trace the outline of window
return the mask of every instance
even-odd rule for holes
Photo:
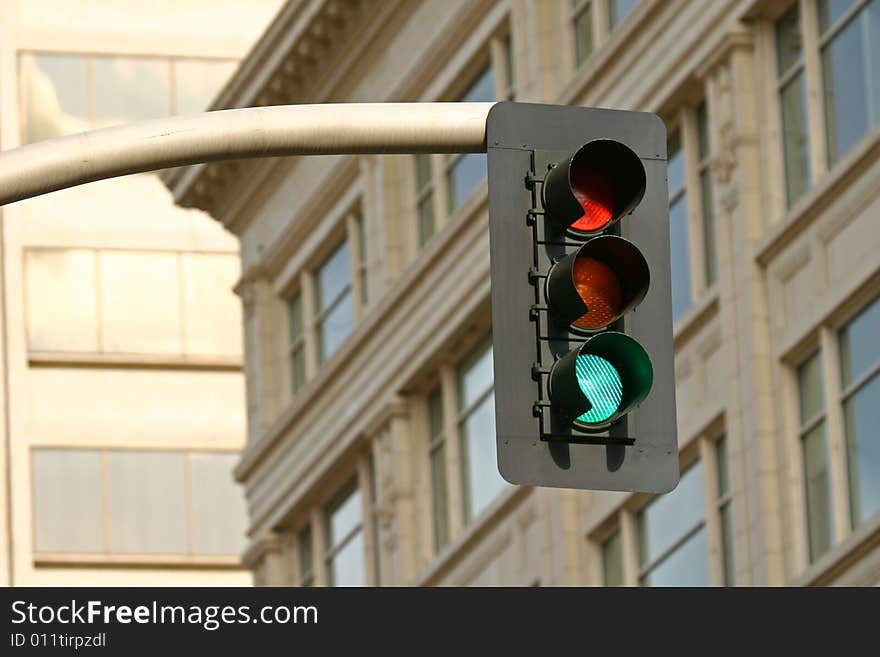
[[[603,571],[603,582],[604,586],[617,587],[623,586],[625,582],[623,568],[623,552],[620,531],[616,530],[610,537],[603,542],[602,547]]]
[[[305,352],[305,344],[303,326],[303,314],[301,294],[297,291],[288,301],[289,354],[291,377],[291,391],[294,396],[305,383],[306,379]]]
[[[354,328],[354,314],[351,290],[351,264],[348,243],[346,239],[327,257],[318,269],[316,279],[316,323],[318,339],[318,362],[326,361],[338,348]]]
[[[880,442],[877,428],[880,424],[880,333],[880,299],[875,299],[871,304],[845,326],[839,334],[842,404],[847,460],[851,523],[854,528],[880,512]]]
[[[672,312],[674,321],[681,317],[693,306],[695,293],[704,294],[717,281],[717,266],[713,188],[711,165],[712,156],[708,109],[705,101],[693,106],[686,106],[678,112],[675,126],[669,131],[667,172],[669,195],[671,273],[672,285]]]
[[[608,0],[608,7],[609,27],[612,28],[621,22],[633,8],[637,4],[638,0]]]
[[[820,355],[818,351],[800,365],[797,371],[799,406],[800,438],[803,457],[809,555],[812,562],[826,552],[832,544],[832,526],[827,445],[826,441],[823,384]]]
[[[638,514],[639,558],[640,569],[639,580],[642,586],[702,586],[709,585],[708,546],[704,515],[703,490],[703,464],[699,461],[683,473],[676,489],[669,493],[656,498]]]
[[[354,480],[345,488],[343,493],[326,509],[325,523],[327,552],[326,557],[329,586],[362,586],[366,584],[365,561],[365,551],[362,527],[363,508],[361,491]]]
[[[828,163],[832,165],[845,154],[880,121],[880,0],[818,0],[819,26],[819,42],[822,76]]]
[[[730,488],[726,437],[723,436],[714,443],[715,455],[717,488],[716,509],[720,523],[721,544],[722,548],[723,584],[732,587],[735,583],[733,538],[732,499]]]
[[[311,525],[307,525],[297,533],[298,582],[299,586],[304,587],[309,587],[314,585],[314,575],[313,542]]]
[[[29,142],[127,122],[203,111],[235,69],[236,63],[230,60],[222,60],[37,53],[22,53],[20,57],[21,101],[23,120],[23,141]]]
[[[668,153],[668,179],[670,206],[669,212],[670,220],[670,243],[672,294],[672,307],[673,321],[692,306],[687,199],[685,187],[685,161],[681,141],[681,130],[676,130],[669,136]]]
[[[449,541],[449,518],[445,444],[444,425],[441,389],[439,385],[429,394],[427,399],[428,421],[429,451],[433,513],[433,538],[435,552],[439,552]]]
[[[572,21],[574,33],[575,59],[575,66],[578,67],[587,60],[594,50],[594,40],[592,10],[592,0],[572,0]]]
[[[789,206],[810,187],[809,131],[807,127],[806,108],[807,104],[804,61],[800,27],[800,15],[799,6],[796,2],[777,22],[775,28],[776,34],[778,89],[781,111],[783,152],[784,156],[786,197]]]
[[[495,419],[492,353],[491,343],[486,341],[471,352],[459,366],[457,375],[458,395],[458,417],[462,471],[464,517],[467,522],[488,506],[507,484],[498,473],[495,443]]]
[[[415,165],[416,195],[416,211],[418,231],[418,242],[419,248],[423,247],[430,239],[434,235],[435,229],[434,202],[433,185],[431,177],[431,156],[427,154],[419,154],[414,157]]]
[[[232,479],[232,470],[237,455],[232,453],[165,451],[52,449],[38,448],[32,451],[35,542],[36,551],[43,553],[220,555],[237,555],[243,546],[245,519],[244,499]]]
[[[486,155],[482,153],[455,154],[446,159],[447,212],[451,213],[463,204],[481,182],[487,177],[487,162]],[[492,65],[490,64],[478,74],[465,93],[458,100],[462,102],[490,102],[495,100],[495,85]]]
[[[362,316],[369,300],[369,269],[367,224],[358,209],[339,215],[343,237],[329,253],[319,252],[311,265],[302,269],[296,277],[293,286],[295,291],[282,301],[286,307],[287,323],[286,334],[288,343],[279,345],[279,350],[286,350],[289,369],[290,392],[293,398],[315,373],[315,369],[330,358],[342,345]]]
[[[880,67],[880,0],[811,0],[810,3],[796,3],[775,23],[779,98],[781,110],[783,159],[785,171],[787,203],[791,205],[825,172],[813,169],[833,166],[880,122],[880,83],[876,72]],[[824,126],[825,139],[815,144],[810,143],[808,126],[810,114],[817,125]],[[801,8],[813,12],[813,20],[802,20]],[[817,72],[812,78],[806,73],[811,69]],[[805,50],[804,43],[818,44]]]

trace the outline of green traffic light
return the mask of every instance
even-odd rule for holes
[[[609,419],[619,408],[622,397],[623,388],[621,379],[617,370],[605,359],[592,354],[581,354],[576,357],[575,370],[578,384],[585,397],[593,404],[591,409],[576,419],[581,422],[591,424],[603,422]]]

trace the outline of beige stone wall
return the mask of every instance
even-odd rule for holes
[[[694,202],[689,213],[692,306],[675,324],[677,412],[682,465],[699,461],[703,468],[703,517],[710,582],[725,583],[723,508],[732,514],[733,582],[739,585],[877,584],[878,522],[848,527],[840,406],[828,405],[836,525],[834,547],[812,565],[807,556],[802,466],[794,414],[793,368],[807,352],[834,341],[834,331],[880,291],[878,133],[876,127],[834,168],[818,167],[812,189],[790,209],[785,208],[772,25],[787,3],[642,0],[624,21],[609,31],[601,1],[593,24],[597,52],[575,69],[570,3],[521,0],[493,3],[426,2],[383,3],[383,12],[363,12],[353,3],[308,3],[315,23],[291,21],[285,39],[267,37],[256,53],[289,54],[289,69],[265,67],[265,90],[245,89],[229,103],[415,100],[452,100],[487,60],[502,71],[504,34],[511,33],[515,99],[654,111],[682,134],[687,161],[687,194],[694,194],[704,169],[712,180],[717,274],[712,282],[704,272],[702,211]],[[416,198],[413,162],[410,156],[301,158],[209,169],[198,192],[176,190],[189,203],[208,208],[241,239],[249,407],[248,444],[236,473],[247,489],[252,540],[246,559],[262,584],[300,583],[298,532],[311,526],[316,584],[327,584],[324,510],[345,481],[355,475],[364,491],[364,561],[369,583],[452,585],[595,585],[603,583],[602,542],[619,531],[625,583],[639,583],[638,516],[650,499],[648,495],[509,488],[471,522],[462,516],[455,401],[445,401],[450,541],[439,552],[434,550],[426,395],[438,385],[452,391],[460,358],[490,330],[486,189],[483,183],[455,212],[446,212],[442,157],[433,156],[436,234],[420,251],[415,235]],[[346,215],[358,206],[367,232],[368,299],[343,347],[322,366],[309,362],[306,386],[291,395],[285,302],[293,290],[311,291],[314,272],[331,240],[345,233]],[[708,111],[710,150],[705,163],[696,162],[696,109],[703,101]],[[322,59],[320,27],[332,24],[343,51]],[[719,438],[726,447],[728,491],[719,495]],[[814,121],[810,140],[825,140]],[[496,81],[497,97],[509,92]]]

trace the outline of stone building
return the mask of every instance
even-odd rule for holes
[[[494,450],[485,155],[334,156],[229,162],[187,167],[164,178],[180,205],[206,210],[239,238],[246,366],[248,441],[234,472],[246,489],[250,528],[245,560],[258,584],[335,585],[560,585],[643,584],[780,585],[873,584],[880,580],[880,244],[880,0],[506,0],[304,0],[287,3],[216,101],[215,108],[294,103],[405,101],[513,100],[652,111],[667,124],[677,409],[682,478],[676,490],[664,496],[515,487],[499,479]]]
[[[2,305],[0,309],[0,582],[4,585],[167,585],[248,584],[251,578],[240,562],[246,514],[241,491],[230,474],[245,439],[240,306],[231,290],[239,274],[236,240],[203,213],[178,209],[156,174],[141,174],[58,192],[1,208]],[[229,2],[190,0],[5,0],[0,3],[0,145],[5,149],[56,136],[137,120],[204,111],[280,4],[276,0]]]

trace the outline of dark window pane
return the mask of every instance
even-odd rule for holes
[[[355,487],[352,491],[331,506],[328,514],[329,518],[327,527],[328,535],[328,548],[334,547],[352,531],[362,523],[362,499],[359,487]]]
[[[620,532],[618,530],[602,544],[603,572],[603,582],[605,586],[619,587],[624,585],[623,565],[622,542]]]
[[[439,552],[448,542],[449,538],[447,477],[446,476],[446,468],[445,445],[442,443],[432,450],[430,456],[433,511],[434,539],[435,552]]]
[[[575,45],[576,65],[582,64],[590,55],[594,50],[593,35],[592,7],[590,2],[586,2],[578,13],[574,16],[573,23]]]
[[[853,528],[875,515],[880,509],[880,434],[877,429],[880,425],[880,375],[876,375],[844,403],[844,418],[848,458],[851,516]]]
[[[459,157],[449,170],[447,176],[447,203],[449,212],[453,211],[461,205],[487,176],[487,158],[485,154],[479,153],[469,153]]]
[[[505,62],[505,69],[507,88],[509,90],[514,89],[516,82],[516,72],[514,64],[512,45],[512,36],[509,34],[504,37],[503,43],[503,47]]]
[[[814,561],[828,550],[832,541],[831,511],[824,421],[803,436],[802,443],[805,474],[809,552],[811,561]]]
[[[880,45],[880,1],[875,0],[831,40],[822,53],[822,62],[828,153],[829,163],[833,163],[848,152],[880,119]]]
[[[472,404],[493,385],[494,376],[493,363],[493,353],[491,344],[482,344],[469,354],[459,366],[459,410],[463,411]]]
[[[319,330],[320,358],[322,362],[331,357],[354,328],[354,321],[352,297],[349,289],[339,300],[332,310],[325,315],[320,324]]]
[[[672,196],[680,189],[684,186],[684,156],[682,148],[680,131],[677,130],[670,135],[668,142],[668,163],[667,170],[669,194]]]
[[[363,532],[358,532],[346,545],[335,554],[329,565],[329,571],[330,585],[338,587],[349,587],[364,586],[366,582],[365,563],[365,552],[363,536]]]
[[[809,139],[806,116],[806,91],[803,70],[788,82],[780,91],[780,95],[787,202],[790,207],[810,186]]]
[[[818,0],[818,9],[820,29],[820,34],[824,34],[857,0]]]
[[[704,102],[697,107],[696,114],[698,145],[698,157],[701,162],[709,155],[710,150],[708,117],[707,114],[706,103]]]
[[[714,207],[713,202],[713,188],[710,170],[703,170],[700,175],[702,220],[704,248],[705,273],[706,285],[711,286],[717,280],[717,264]]]
[[[420,191],[431,184],[431,156],[427,154],[417,154],[415,158],[416,184],[416,191]]]
[[[24,129],[23,139],[27,143],[88,130],[90,125],[88,71],[88,62],[85,57],[62,55],[22,53],[20,61],[21,95]]]
[[[776,33],[777,61],[778,75],[783,75],[791,66],[800,61],[802,53],[802,41],[800,28],[799,3],[794,1],[791,7],[776,23],[775,29]]]
[[[687,532],[702,520],[704,512],[703,479],[702,462],[697,462],[683,474],[676,489],[669,493],[656,497],[638,516],[640,553],[640,563],[644,566],[656,559]]]
[[[289,336],[291,344],[295,344],[302,336],[302,318],[301,295],[297,293],[288,300],[288,316]]]
[[[107,57],[100,56],[93,59],[94,97],[94,123],[96,127],[102,127],[169,116],[171,112],[170,65],[168,59]]]
[[[623,20],[626,16],[633,8],[637,4],[638,0],[608,0],[609,26],[612,28]]]
[[[876,299],[858,315],[841,331],[839,339],[841,360],[841,372],[842,384],[844,388],[860,378],[877,364],[880,359],[880,316],[880,299]]]
[[[797,373],[799,397],[800,420],[803,424],[813,418],[823,410],[824,400],[820,355],[818,351],[798,367]]]
[[[366,225],[363,216],[357,220],[358,249],[360,265],[360,269],[358,273],[361,298],[361,308],[366,306],[368,302],[367,257]]]
[[[733,537],[732,518],[732,504],[729,502],[720,509],[723,558],[724,586],[733,586],[735,582]]]
[[[498,472],[495,437],[495,416],[494,395],[490,394],[470,413],[461,425],[462,458],[464,465],[464,486],[465,492],[464,507],[466,520],[479,515],[507,485]]]
[[[432,193],[428,193],[418,204],[417,212],[418,216],[418,232],[419,246],[423,247],[435,233],[435,225],[433,205],[434,199]]]
[[[642,578],[642,585],[659,587],[678,586],[709,586],[708,559],[708,544],[704,526],[653,569],[649,574]]]
[[[429,437],[432,442],[443,432],[444,426],[443,419],[442,394],[439,385],[428,395],[428,413]]]
[[[691,307],[692,300],[691,289],[690,260],[688,234],[686,196],[682,195],[670,208],[670,246],[672,289],[672,308],[673,320],[675,320]]]
[[[299,533],[297,537],[298,564],[299,574],[299,584],[303,586],[311,585],[313,579],[313,573],[314,569],[313,562],[313,543],[311,526],[307,524]]]
[[[464,94],[458,100],[462,102],[490,102],[495,100],[494,80],[492,67],[488,65],[479,75]]]
[[[350,260],[348,242],[344,241],[324,262],[319,269],[317,277],[317,308],[319,313],[328,307],[339,294],[350,282]]]
[[[715,449],[717,469],[718,491],[718,496],[723,497],[728,493],[730,488],[729,481],[729,471],[728,458],[727,441],[726,437],[721,437],[715,444]]]

